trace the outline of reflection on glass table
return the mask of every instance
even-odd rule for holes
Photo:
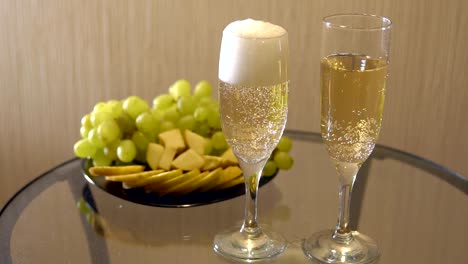
[[[45,173],[20,190],[4,207],[0,213],[0,263],[92,263],[96,264],[117,263],[230,263],[213,253],[212,237],[221,230],[241,223],[243,197],[239,196],[225,201],[189,208],[167,208],[147,206],[125,201],[87,183],[81,172],[81,160],[73,159]],[[432,162],[404,152],[378,145],[369,159],[362,167],[353,192],[351,214],[353,229],[357,228],[375,239],[379,245],[382,255],[378,263],[468,263],[468,256],[464,252],[468,241],[466,220],[468,216],[468,181],[460,175]],[[333,227],[336,222],[337,190],[333,167],[322,144],[320,134],[292,131],[286,131],[287,135],[293,138],[294,144],[291,152],[296,162],[290,171],[281,171],[272,181],[260,188],[260,218],[263,224],[281,232],[290,243],[284,254],[268,263],[312,263],[301,251],[301,241],[313,232]]]

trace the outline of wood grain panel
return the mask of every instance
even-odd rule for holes
[[[380,143],[418,154],[447,166],[467,176],[468,140],[466,136],[468,124],[464,109],[468,108],[467,74],[468,52],[465,47],[468,39],[468,3],[463,0],[444,1],[436,0],[351,1],[337,0],[260,1],[208,0],[192,1],[176,0],[172,1],[74,0],[19,0],[15,1],[0,1],[0,166],[0,205],[23,185],[52,166],[73,157],[72,145],[79,137],[79,120],[98,101],[124,97],[135,94],[149,100],[166,89],[175,80],[185,78],[194,83],[203,78],[216,83],[219,46],[222,30],[230,21],[250,17],[271,21],[284,26],[290,33],[291,85],[289,128],[312,131],[319,130],[319,81],[318,70],[321,18],[328,14],[346,12],[364,12],[388,16],[394,23],[391,73]]]

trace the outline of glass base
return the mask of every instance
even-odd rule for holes
[[[238,229],[232,229],[216,235],[214,239],[214,251],[222,256],[236,260],[244,260],[248,262],[252,262],[276,257],[286,249],[287,244],[284,238],[279,234],[264,228],[257,228],[254,232],[249,232],[245,230],[242,232]]]
[[[351,236],[345,238],[341,237],[337,238],[333,238],[334,230],[326,230],[314,234],[303,242],[302,246],[303,250],[307,257],[316,262],[325,264],[338,263],[363,264],[372,263],[376,263],[380,254],[376,243],[370,238],[356,231],[351,232]]]

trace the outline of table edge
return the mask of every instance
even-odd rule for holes
[[[416,163],[410,165],[415,165],[422,164],[427,165],[432,169],[438,170],[439,175],[437,175],[465,193],[468,194],[468,178],[463,177],[462,175],[452,170],[433,161],[417,155],[398,149],[380,144],[376,144],[373,154],[377,152],[377,156],[381,152],[385,153],[391,157],[398,158],[408,158]],[[11,203],[24,191],[29,187],[42,178],[47,176],[53,171],[65,165],[75,161],[80,158],[75,157],[65,161],[57,165],[43,173],[26,184],[12,195],[0,210],[0,218]],[[293,136],[300,140],[307,140],[321,142],[321,138],[320,134],[316,132],[304,131],[300,130],[286,129],[283,135],[289,136]],[[423,169],[421,166],[416,166]]]

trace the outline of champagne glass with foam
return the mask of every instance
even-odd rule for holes
[[[228,257],[250,261],[274,257],[283,252],[287,244],[282,236],[259,225],[257,221],[257,200],[258,186],[263,167],[278,143],[286,124],[288,107],[288,68],[289,52],[287,31],[282,27],[266,22],[247,19],[230,23],[224,30],[221,44],[219,66],[219,98],[222,127],[226,139],[238,159],[244,175],[246,188],[244,220],[242,226],[216,235],[214,242],[214,249],[217,253]]]
[[[349,211],[352,187],[359,169],[372,152],[378,137],[380,130],[386,85],[391,25],[391,21],[384,17],[362,14],[334,15],[324,18],[322,26],[321,69],[321,131],[324,144],[336,168],[340,184],[339,192],[340,202],[338,217],[338,222],[334,230],[322,231],[314,234],[303,242],[303,250],[308,257],[320,263],[374,263],[379,255],[376,243],[370,238],[356,231],[351,230],[349,224]]]

